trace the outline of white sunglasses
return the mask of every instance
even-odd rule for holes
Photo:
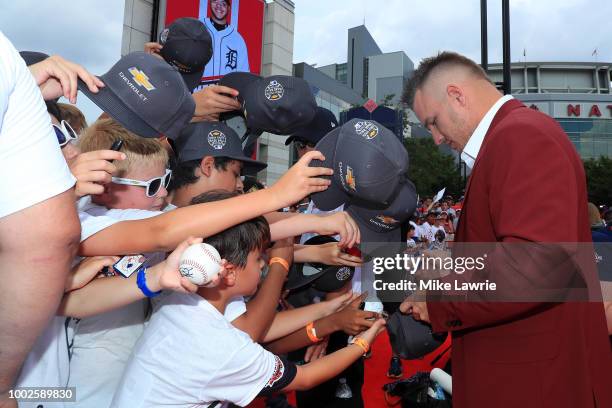
[[[162,185],[167,188],[171,179],[172,170],[166,168],[166,172],[163,176],[154,178],[147,181],[143,181],[125,178],[112,177],[112,182],[116,184],[127,185],[140,186],[146,188],[146,197],[154,197],[158,193],[162,186]]]
[[[59,125],[53,124],[52,125],[60,147],[64,147],[68,143],[73,140],[77,140],[78,136],[74,129],[70,125],[66,120],[62,120]]]

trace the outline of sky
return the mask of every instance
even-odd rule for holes
[[[404,51],[416,65],[422,58],[433,55],[441,50],[454,50],[480,62],[480,0],[295,0],[294,61],[320,65],[346,61],[348,28],[365,24],[383,52]],[[124,5],[124,0],[19,0],[0,2],[0,30],[11,40],[18,50],[32,50],[61,55],[83,65],[93,74],[105,73],[120,56]],[[512,61],[581,61],[612,62],[612,0],[510,0],[511,46]],[[488,17],[489,63],[502,62],[501,14],[501,0],[488,0]],[[80,97],[77,106],[83,110],[90,121],[99,115],[99,110],[84,97]]]
[[[321,66],[336,62],[346,62],[348,28],[360,25],[364,23],[383,52],[404,51],[416,66],[421,59],[435,54],[441,50],[452,50],[463,54],[480,63],[480,0],[309,0],[295,0],[294,62],[305,62]],[[528,61],[593,61],[612,62],[612,24],[612,0],[510,0],[511,52],[512,61],[525,61],[524,50]],[[502,62],[501,0],[488,0],[488,41],[489,63]],[[591,55],[596,48],[597,55]]]

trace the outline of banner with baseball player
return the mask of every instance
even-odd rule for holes
[[[217,82],[221,77],[230,72],[239,71],[260,74],[263,43],[264,7],[264,0],[182,0],[180,1],[167,1],[165,13],[165,27],[176,19],[182,17],[195,17],[202,21],[210,33],[213,41],[213,56],[205,68],[202,80],[203,87]]]

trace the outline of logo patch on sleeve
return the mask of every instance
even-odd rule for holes
[[[268,381],[266,385],[266,387],[271,387],[283,377],[284,372],[285,368],[284,365],[279,357],[275,355],[274,357],[275,359],[275,366],[274,371],[272,375]]]

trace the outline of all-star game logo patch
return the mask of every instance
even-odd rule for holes
[[[282,98],[284,94],[284,89],[282,85],[277,81],[276,80],[272,80],[266,87],[264,93],[265,97],[270,101],[274,101],[278,100]]]
[[[169,28],[166,28],[161,32],[160,37],[160,43],[161,45],[165,45],[169,32]]]
[[[339,281],[343,281],[347,280],[350,276],[351,272],[350,268],[345,266],[345,267],[340,268],[336,273],[336,279]]]
[[[375,138],[379,132],[379,128],[374,123],[367,121],[359,121],[354,125],[355,127],[356,133],[365,138],[369,140]]]
[[[210,146],[217,150],[221,150],[226,144],[226,137],[224,133],[218,130],[213,130],[207,135],[207,140]]]

